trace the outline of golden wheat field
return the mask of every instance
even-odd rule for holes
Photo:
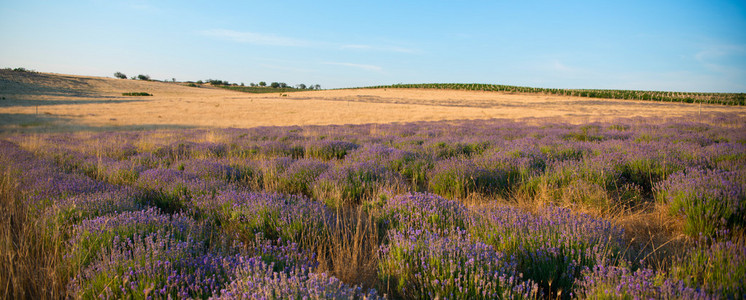
[[[2,70],[0,74],[0,130],[4,132],[38,132],[87,131],[172,128],[247,128],[266,126],[393,123],[446,120],[475,119],[554,120],[578,124],[622,118],[659,116],[663,120],[670,117],[691,116],[695,118],[703,114],[726,112],[746,116],[746,108],[627,100],[598,99],[536,94],[515,94],[500,92],[412,89],[346,89],[264,94],[249,94],[212,87],[190,87],[180,83],[174,83],[41,73],[25,73]],[[121,96],[131,92],[148,92],[153,97]]]

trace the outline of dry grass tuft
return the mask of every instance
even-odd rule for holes
[[[25,203],[22,196],[18,190],[18,184],[8,171],[0,177],[0,298],[7,299],[55,299],[64,297],[66,281],[62,275],[61,265],[63,241],[62,230],[51,226]]]
[[[330,273],[348,284],[361,284],[366,288],[374,287],[377,282],[377,252],[380,241],[379,231],[375,218],[362,207],[344,207],[337,210],[336,216],[332,223],[328,224],[321,236],[316,239],[316,250],[319,263],[319,271]]]
[[[683,233],[682,220],[669,215],[665,207],[659,205],[650,209],[622,214],[610,219],[625,230],[625,238],[629,247],[625,256],[632,262],[639,262],[643,265],[660,270],[667,270],[670,266],[673,259],[684,255],[686,250],[691,248],[691,239]]]

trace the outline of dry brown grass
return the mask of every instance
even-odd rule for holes
[[[356,89],[292,92],[283,97],[278,94],[250,94],[215,88],[195,88],[174,83],[154,82],[39,73],[21,73],[2,70],[0,74],[0,101],[0,132],[38,132],[119,130],[166,128],[211,128],[304,125],[352,124],[502,118],[526,121],[556,121],[580,123],[626,118],[658,116],[662,119],[680,116],[698,117],[700,106],[691,104],[584,98],[536,94],[514,94],[501,92],[407,89]],[[702,114],[734,112],[746,117],[746,108],[704,105]],[[122,92],[146,92],[155,95],[151,97],[123,97]]]
[[[670,216],[664,206],[656,205],[650,209],[633,211],[618,214],[609,219],[625,230],[625,239],[629,247],[625,253],[627,259],[632,262],[643,261],[645,265],[654,267],[659,270],[667,270],[670,266],[673,258],[685,256],[687,250],[691,248],[691,239],[683,234],[682,226],[683,220]]]
[[[0,178],[0,298],[7,299],[58,299],[64,297],[66,279],[61,275],[63,239],[61,229],[50,227],[44,218],[39,218],[29,205],[23,202],[18,190],[18,184],[9,173],[5,171]]]
[[[354,284],[361,284],[366,288],[374,287],[377,282],[377,252],[379,248],[381,236],[374,217],[361,206],[341,208],[337,210],[334,223],[328,224],[320,237],[316,237],[314,241],[319,263],[319,270],[323,272],[329,272],[344,282]]]

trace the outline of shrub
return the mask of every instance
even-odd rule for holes
[[[271,141],[263,144],[259,147],[258,152],[265,156],[276,156],[285,157],[300,158],[304,156],[305,150],[303,146],[295,145],[289,145],[288,143],[279,141]]]
[[[157,207],[164,211],[169,213],[179,211],[188,208],[190,199],[197,196],[204,195],[212,195],[216,193],[219,187],[223,186],[224,182],[212,179],[202,179],[193,174],[185,173],[181,171],[168,169],[150,169],[140,173],[136,184],[144,191],[144,195],[141,200],[144,204]]]
[[[243,262],[236,270],[233,276],[235,279],[228,284],[225,289],[221,290],[221,295],[218,299],[234,299],[238,298],[253,299],[378,299],[375,289],[365,294],[359,286],[349,286],[333,276],[322,273],[313,273],[308,269],[297,267],[289,272],[273,272],[273,263],[266,263],[257,258],[251,258]]]
[[[122,96],[153,96],[152,94],[145,92],[129,92],[125,93],[122,93]]]
[[[433,194],[411,193],[408,194],[398,195],[386,201],[381,210],[381,215],[379,219],[387,228],[400,230],[404,230],[408,228],[414,228],[426,230],[448,230],[454,228],[465,228],[468,217],[468,211],[460,202],[443,198]]]
[[[470,194],[490,194],[507,185],[507,178],[496,171],[490,171],[477,165],[471,159],[461,159],[451,158],[436,163],[434,168],[429,172],[429,187],[432,192],[448,198],[463,199],[467,198]]]
[[[715,242],[706,238],[699,241],[695,247],[689,253],[682,257],[674,259],[668,274],[645,268],[632,270],[628,267],[608,267],[600,265],[583,273],[584,277],[577,280],[578,287],[576,295],[582,298],[593,299],[617,298],[628,299],[743,299],[746,294],[746,286],[743,281],[746,271],[746,245],[742,242]]]
[[[236,235],[244,242],[253,241],[259,235],[267,239],[274,240],[280,238],[287,241],[310,241],[319,232],[330,213],[323,204],[300,196],[292,196],[276,194],[225,191],[214,196],[205,195],[195,198],[192,202],[200,215],[208,216],[218,222],[226,234]]]
[[[402,176],[408,183],[411,189],[418,191],[425,191],[427,188],[427,172],[432,166],[432,160],[428,157],[421,157],[412,152],[381,146],[376,145],[372,146],[366,146],[355,150],[345,157],[346,161],[360,162],[367,161],[371,161],[392,171]]]
[[[271,160],[264,163],[264,186],[267,191],[273,191],[282,193],[312,196],[311,187],[318,176],[328,169],[328,165],[324,162],[308,159],[294,160],[287,158],[278,158],[280,159]]]
[[[396,296],[417,299],[490,299],[535,298],[539,295],[538,287],[530,281],[522,281],[510,257],[496,251],[490,246],[481,242],[472,241],[466,232],[456,229],[449,231],[431,231],[411,228],[400,231],[396,230],[390,232],[389,236],[390,244],[380,247],[379,274],[383,286],[388,287],[390,293]]]
[[[117,236],[112,240],[111,250],[104,252],[100,260],[83,270],[70,282],[69,291],[74,298],[129,298],[138,299],[161,298],[206,298],[226,284],[232,274],[232,269],[241,262],[242,258],[238,256],[224,256],[206,253],[203,242],[189,237],[184,240],[177,239],[159,232],[125,238]]]
[[[114,75],[115,78],[122,79],[127,79],[127,75],[123,74],[125,73],[119,72],[115,72]]]
[[[507,256],[514,257],[518,270],[526,278],[535,281],[547,295],[567,297],[574,289],[575,279],[581,276],[581,272],[597,265],[614,265],[618,259],[621,247],[623,231],[607,221],[584,214],[573,213],[568,209],[553,207],[544,208],[535,213],[529,213],[518,208],[502,206],[486,206],[474,210],[469,229],[473,236],[486,243]]]
[[[312,187],[312,192],[315,198],[323,202],[332,207],[337,207],[351,205],[357,205],[363,202],[364,199],[374,199],[378,193],[390,188],[397,189],[402,185],[397,177],[391,172],[373,163],[365,162],[334,167],[321,174],[314,183]]]
[[[704,170],[696,168],[690,168],[673,175],[667,180],[656,186],[658,200],[668,205],[670,214],[679,216],[684,219],[684,232],[692,236],[696,236],[700,233],[712,237],[722,230],[743,230],[746,225],[746,170],[731,171],[713,170]]]
[[[68,242],[68,252],[64,260],[69,274],[73,274],[81,268],[85,268],[106,251],[111,250],[112,244],[117,240],[126,240],[138,236],[147,236],[157,232],[162,236],[166,235],[184,241],[188,232],[198,233],[202,231],[200,225],[185,215],[177,214],[173,216],[162,214],[156,209],[151,208],[143,211],[126,212],[98,217],[86,220],[73,227],[72,236]]]
[[[656,272],[650,269],[639,269],[633,272],[627,267],[605,266],[596,266],[591,270],[584,272],[585,276],[576,283],[578,287],[574,295],[579,298],[586,299],[709,299],[710,297],[705,292],[685,286],[683,282],[674,280],[666,279],[664,275]]]
[[[306,146],[305,151],[305,156],[312,158],[317,158],[326,160],[335,159],[344,159],[347,154],[353,150],[357,149],[358,145],[349,142],[341,141],[324,141],[313,142]]]
[[[671,276],[676,280],[681,280],[689,287],[706,291],[714,296],[726,299],[743,299],[746,295],[746,285],[743,280],[746,276],[746,243],[729,241],[721,242],[713,242],[708,246],[706,240],[699,242],[697,246],[684,257],[674,261],[671,271]]]

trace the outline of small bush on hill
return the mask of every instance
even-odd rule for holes
[[[123,96],[153,96],[153,95],[146,92],[130,92],[126,93],[122,93]]]

